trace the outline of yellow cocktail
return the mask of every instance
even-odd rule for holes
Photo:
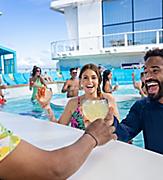
[[[95,121],[96,119],[100,118],[104,119],[107,114],[108,110],[108,105],[107,100],[103,99],[101,100],[87,100],[83,102],[82,107],[83,113],[86,118],[91,122]]]

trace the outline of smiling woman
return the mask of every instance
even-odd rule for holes
[[[86,64],[81,70],[79,77],[81,86],[83,87],[84,94],[80,96],[70,99],[67,104],[63,113],[60,118],[58,122],[61,124],[63,124],[67,125],[71,124],[71,126],[77,128],[82,129],[84,130],[90,123],[90,122],[83,114],[82,109],[82,105],[84,101],[89,100],[99,100],[106,99],[109,103],[108,107],[109,109],[109,106],[113,108],[114,117],[115,115],[119,120],[119,115],[118,111],[117,106],[113,97],[111,94],[102,94],[101,91],[100,86],[102,79],[102,78],[97,66],[93,64]]]

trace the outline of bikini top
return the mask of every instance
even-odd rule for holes
[[[76,110],[74,111],[71,117],[70,121],[71,127],[77,128],[80,129],[85,130],[85,125],[83,119],[83,117],[80,106],[80,98],[78,95],[78,102]]]

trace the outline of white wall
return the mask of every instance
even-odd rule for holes
[[[98,36],[102,36],[102,13],[101,2],[97,1],[98,2],[94,2],[82,3],[78,4],[78,21],[79,39],[79,50],[83,52],[89,51],[91,52],[99,50],[101,45],[101,37],[100,39],[96,38],[92,39],[87,39],[89,37]],[[81,38],[85,38],[85,39],[81,39]]]
[[[77,7],[69,6],[67,7],[66,8],[65,6],[64,11],[66,22],[68,34],[69,39],[77,39],[78,37],[78,21],[77,16],[78,12],[77,11]]]

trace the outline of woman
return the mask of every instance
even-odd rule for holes
[[[33,91],[31,99],[33,101],[35,101],[37,92],[38,92],[38,88],[43,87],[43,86],[47,87],[47,86],[42,76],[41,75],[41,68],[40,68],[36,66],[34,66],[32,72],[31,77],[29,81],[30,81],[30,89],[31,91],[33,87]]]
[[[135,75],[136,74],[132,73],[132,79],[134,88],[138,90],[140,95],[141,95],[142,99],[143,97],[147,97],[147,93],[145,85],[145,81],[144,72],[141,72],[140,77],[141,82],[140,80],[140,82],[136,82],[135,79]]]
[[[83,95],[76,97],[73,98],[69,100],[67,105],[66,105],[65,109],[58,122],[61,124],[65,124],[66,125],[71,124],[71,126],[76,128],[83,129],[83,130],[90,124],[89,120],[84,117],[82,111],[82,103],[86,100],[94,100],[107,99],[109,103],[110,104],[108,105],[113,107],[114,116],[116,116],[119,120],[119,115],[118,111],[117,106],[113,97],[111,94],[102,94],[101,91],[100,86],[102,79],[102,78],[97,66],[93,64],[88,64],[84,66],[83,67],[80,72],[79,76],[80,84],[85,93]]]
[[[109,70],[105,70],[103,73],[103,84],[102,88],[103,92],[107,93],[111,93],[116,90],[117,90],[118,86],[119,85],[112,86],[111,79],[112,81],[112,72]]]

